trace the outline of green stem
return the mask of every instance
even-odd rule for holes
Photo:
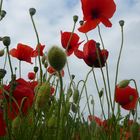
[[[99,88],[97,82],[96,76],[94,70],[94,68],[92,68],[94,80],[95,81],[95,85],[99,96],[99,91],[100,93]],[[99,97],[100,103],[103,115],[105,120],[106,120],[106,119],[103,106],[100,95]]]
[[[1,0],[0,5],[0,13],[1,13],[3,0]]]
[[[7,60],[7,54],[8,56],[7,52],[6,52],[4,64],[3,69],[5,69]]]
[[[40,52],[40,47],[38,47],[38,58],[40,71],[40,81],[42,84],[42,75],[43,73],[41,65]],[[33,19],[33,16],[31,16],[31,20],[33,25],[36,36],[37,40],[37,46],[40,45],[39,36],[36,28],[35,23]]]
[[[121,46],[118,59],[117,64],[116,72],[115,81],[114,95],[113,108],[114,111],[115,107],[115,96],[116,92],[115,94],[116,90],[115,91],[117,83],[118,75],[119,65],[122,51],[124,40],[123,26],[121,26],[121,36],[122,34]]]
[[[106,62],[106,66],[105,64],[106,72],[107,80],[109,93],[109,97],[111,105],[112,111],[113,113],[113,106],[111,93],[110,82],[109,73],[107,60]],[[100,27],[98,24],[98,31],[101,42],[103,49],[105,49],[105,47],[102,37],[100,29]],[[105,57],[104,59],[106,59]]]

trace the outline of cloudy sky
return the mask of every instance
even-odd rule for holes
[[[6,10],[7,14],[5,18],[1,21],[0,26],[0,36],[11,36],[11,48],[15,48],[18,43],[22,43],[27,44],[35,48],[36,44],[36,39],[35,35],[30,18],[28,10],[32,7],[36,8],[37,11],[34,17],[39,34],[40,39],[41,43],[46,45],[45,52],[53,45],[61,46],[60,37],[60,31],[71,31],[73,24],[73,15],[79,15],[79,20],[83,18],[82,13],[80,0],[18,0],[4,0],[2,9]],[[114,0],[117,6],[117,10],[111,20],[112,24],[113,24],[112,28],[106,28],[102,25],[100,26],[105,46],[109,51],[109,58],[108,62],[109,68],[109,73],[111,81],[112,87],[114,86],[113,81],[114,81],[116,64],[121,42],[121,34],[119,25],[118,21],[122,19],[125,20],[124,35],[125,35],[124,44],[120,66],[118,80],[129,79],[133,78],[137,81],[138,87],[140,91],[140,75],[139,77],[140,69],[140,60],[139,62],[140,47],[140,0]],[[82,60],[78,60],[74,55],[70,57],[69,56],[68,60],[71,71],[71,73],[76,75],[75,80],[78,81],[85,78],[86,74],[90,69]],[[95,88],[93,79],[91,74],[89,81],[89,86],[88,90],[90,94],[93,94],[94,98],[98,100],[97,95]],[[88,33],[89,38],[100,42],[97,30],[96,28],[95,30]],[[22,66],[27,69],[23,71],[22,76],[27,77],[27,72],[32,70],[29,64],[23,62]],[[96,73],[100,87],[102,89],[102,82],[100,70],[96,69]],[[75,32],[82,38],[79,40],[85,40],[85,36],[76,30],[79,26],[78,23]],[[0,58],[0,66],[3,67],[3,59],[5,58]],[[17,66],[17,62],[14,58],[13,65]],[[98,112],[98,106],[94,111]],[[3,48],[2,42],[0,48]],[[82,44],[81,47],[82,50]]]

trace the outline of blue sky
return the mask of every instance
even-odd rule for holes
[[[82,17],[82,12],[81,7],[80,0],[28,0],[21,1],[17,0],[8,0],[3,2],[3,9],[5,9],[7,13],[6,17],[3,20],[0,24],[0,36],[4,36],[7,35],[11,37],[11,48],[15,47],[19,42],[27,44],[35,48],[36,44],[36,38],[33,29],[29,14],[28,12],[29,8],[34,7],[37,11],[34,17],[40,37],[41,43],[46,45],[46,51],[53,45],[57,45],[61,46],[60,37],[60,31],[71,31],[73,23],[72,19],[73,15],[78,15],[80,20]],[[140,49],[140,7],[140,0],[115,0],[117,7],[116,13],[114,15],[111,20],[112,24],[113,24],[112,28],[106,28],[101,24],[101,30],[105,45],[105,46],[109,51],[109,62],[108,60],[111,81],[113,84],[116,65],[116,61],[118,56],[118,52],[120,47],[120,42],[121,38],[120,33],[120,28],[118,22],[120,19],[124,19],[125,21],[124,33],[125,37],[124,43],[124,47],[121,60],[119,72],[119,80],[135,78],[140,88],[140,79],[139,75],[140,71],[140,63],[139,59]],[[78,60],[75,56],[68,57],[69,64],[71,68],[71,73],[74,73],[76,76],[75,80],[78,81],[85,78],[86,75],[89,70],[89,68],[82,60]],[[94,98],[98,100],[92,77],[89,80],[89,93],[94,94]],[[96,29],[88,33],[89,38],[100,42]],[[27,78],[27,73],[33,69],[27,64],[22,62],[23,68],[26,64],[26,71],[23,71],[23,77]],[[97,75],[99,80],[100,88],[102,88],[102,82],[100,79],[100,71],[96,70]],[[75,32],[78,33],[81,38],[80,40],[85,40],[84,36],[76,30]],[[3,66],[3,58],[0,58],[0,66]],[[13,65],[17,66],[17,63],[16,59],[13,59]],[[76,27],[79,27],[78,23]],[[80,66],[80,72],[78,71]],[[8,75],[6,80],[8,79],[9,73]],[[98,112],[98,106],[96,111]],[[80,48],[82,49],[82,44]]]

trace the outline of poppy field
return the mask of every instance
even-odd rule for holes
[[[106,47],[101,32],[101,24],[108,30],[112,27],[111,19],[115,14],[117,7],[114,0],[79,0],[81,4],[81,9],[83,16],[82,20],[79,19],[77,14],[73,16],[73,26],[71,31],[66,31],[60,30],[60,37],[61,46],[55,45],[47,49],[45,44],[41,43],[36,24],[37,9],[31,7],[28,12],[36,39],[36,46],[35,48],[23,42],[17,43],[17,46],[12,47],[12,41],[10,36],[0,36],[0,62],[4,62],[4,65],[0,67],[0,140],[140,140],[140,100],[137,82],[135,79],[125,79],[121,81],[118,80],[119,70],[124,43],[124,29],[125,23],[123,19],[118,22],[121,36],[121,43],[117,60],[114,78],[114,84],[110,81],[109,65],[108,65],[110,53]],[[68,59],[74,56],[75,57],[90,68],[88,73],[80,81],[76,81],[74,77],[78,76],[71,73],[71,66]],[[0,0],[0,21],[4,21],[7,14],[3,6],[4,1]],[[91,32],[97,28],[100,41],[99,43],[95,39],[88,36],[88,32]],[[101,115],[97,115],[94,109],[95,104],[99,104],[98,108],[101,110]],[[98,81],[97,70],[100,71],[100,79],[103,83],[103,87],[101,89]],[[31,70],[27,71],[23,62],[31,65]],[[86,90],[91,86],[95,86],[96,91]],[[88,85],[89,76],[93,79],[91,85]],[[22,73],[26,71],[28,79],[24,77]],[[96,93],[99,102],[92,96]],[[80,36],[82,34],[85,38],[83,41]],[[16,69],[13,61],[13,60],[16,60]],[[6,74],[10,75],[7,80]],[[78,71],[81,71],[80,65]]]

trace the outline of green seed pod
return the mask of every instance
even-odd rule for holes
[[[121,80],[123,81],[119,82],[118,87],[120,88],[124,88],[129,85],[130,81],[131,80]]]
[[[77,104],[79,97],[79,90],[77,89],[74,90],[73,98],[73,102],[76,104]]]
[[[50,89],[50,85],[47,81],[46,83],[44,83],[40,86],[36,95],[35,105],[35,109],[37,110],[42,109],[46,109],[48,106],[49,99],[51,90]]]
[[[78,16],[76,15],[74,16],[73,17],[73,21],[76,23],[78,20]]]
[[[124,24],[124,20],[120,20],[119,22],[120,26],[122,26],[123,28]]]
[[[63,50],[56,46],[54,46],[49,50],[48,55],[48,60],[50,64],[54,69],[58,71],[62,70],[65,65],[66,61],[67,61],[66,58],[66,54]]]
[[[0,56],[1,58],[4,54],[4,49],[0,50]]]
[[[10,37],[6,36],[4,37],[3,37],[2,41],[3,39],[3,43],[7,48],[9,46],[11,42]]]
[[[29,11],[30,15],[32,16],[36,13],[36,9],[34,8],[30,8]]]
[[[0,69],[0,79],[3,79],[6,73],[6,70],[4,69]]]
[[[38,67],[36,65],[34,68],[34,72],[37,73],[38,71]]]

